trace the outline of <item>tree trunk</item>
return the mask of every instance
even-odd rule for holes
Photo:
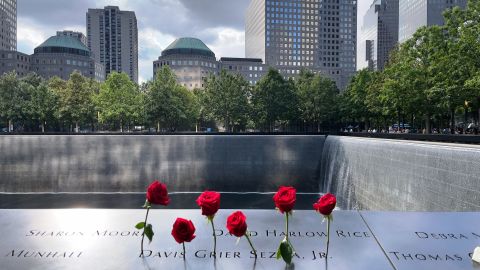
[[[317,132],[320,132],[321,130],[321,121],[318,121],[317,124]]]
[[[455,109],[451,108],[451,120],[450,124],[451,134],[455,134]]]
[[[415,120],[415,117],[413,113],[411,116],[411,129],[414,129],[415,127],[415,122],[414,124]]]
[[[228,116],[225,120],[224,124],[225,132],[230,132],[230,128]]]
[[[464,129],[466,130],[468,127],[467,123],[468,119],[468,106],[465,106],[465,112],[464,119],[465,117],[464,122]]]
[[[400,125],[401,119],[399,118],[401,118],[400,114],[400,110],[398,110],[397,113],[397,133],[400,133]]]
[[[478,104],[479,107],[477,113],[478,111],[477,123],[476,123],[477,125],[477,129],[480,124],[480,97],[477,98]]]
[[[477,125],[477,126],[480,125],[480,108],[479,106],[478,112]]]
[[[9,119],[8,122],[8,130],[9,132],[13,132],[13,127],[12,120]]]
[[[430,115],[428,114],[426,115],[425,124],[425,134],[430,134]]]
[[[160,123],[158,120],[157,125],[157,133],[160,133]]]
[[[120,132],[123,133],[123,123],[121,119],[120,122]]]
[[[79,125],[77,121],[75,124],[76,125],[75,130],[76,133],[79,133]]]
[[[42,133],[45,133],[45,128],[46,122],[42,121],[41,127]]]

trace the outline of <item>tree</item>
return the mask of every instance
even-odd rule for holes
[[[93,123],[95,116],[95,108],[93,100],[93,96],[96,91],[97,84],[83,76],[78,72],[76,71],[71,74],[69,79],[66,83],[64,88],[59,88],[64,84],[56,79],[50,82],[50,86],[53,87],[58,94],[58,101],[59,105],[58,114],[59,118],[65,122],[70,124],[70,130],[72,130],[71,125],[75,124],[75,131],[79,133],[80,125],[88,123]]]
[[[336,110],[338,90],[334,81],[321,75],[315,75],[310,71],[302,70],[296,84],[296,86],[298,93],[300,111],[302,118],[306,122],[316,124],[316,128],[318,132],[320,131],[322,122],[329,120]]]
[[[248,82],[242,77],[222,70],[218,76],[210,74],[207,79],[205,85],[203,102],[206,113],[212,119],[222,122],[226,131],[234,132],[236,126],[238,128],[245,127],[248,119],[249,107],[250,87]]]
[[[269,69],[266,75],[263,76],[253,89],[251,101],[252,103],[253,119],[257,127],[257,128],[266,129],[270,131],[274,131],[275,124],[279,121],[285,123],[297,118],[298,114],[298,100],[294,88],[294,84],[290,81],[286,81],[278,71],[274,69]]]
[[[30,112],[29,104],[30,100],[30,92],[28,88],[28,84],[20,81],[17,77],[15,72],[11,72],[0,77],[0,116],[8,121],[8,128],[9,132],[13,131],[14,121],[22,122],[27,119]]]
[[[31,104],[32,118],[40,123],[42,132],[45,132],[45,128],[49,120],[50,121],[55,121],[55,114],[57,107],[57,97],[54,91],[52,91],[48,86],[48,82],[43,81],[36,87],[32,88],[33,92],[31,94]]]
[[[157,131],[160,132],[161,126],[165,126],[170,131],[175,131],[182,127],[188,128],[198,118],[197,113],[194,94],[182,86],[177,83],[175,75],[168,66],[165,66],[157,72],[155,80],[148,85],[146,96],[145,108],[149,121],[157,125]]]
[[[114,122],[119,123],[120,131],[123,132],[123,126],[125,125],[129,126],[140,119],[143,111],[142,104],[143,106],[142,95],[136,84],[132,82],[126,73],[120,73],[114,72],[109,74],[106,82],[101,85],[99,93],[94,96],[94,100],[99,113],[99,122],[103,123]]]

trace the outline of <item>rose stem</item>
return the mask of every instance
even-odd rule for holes
[[[142,235],[141,246],[141,255],[143,255],[144,251],[144,243],[143,245],[144,241],[145,233],[145,228],[147,225],[147,221],[150,208],[150,206],[147,206],[147,210],[145,218],[144,227],[144,231]]]
[[[289,212],[287,212],[285,213],[286,219],[286,239],[288,243],[290,243],[289,240],[289,216],[288,218]]]
[[[183,255],[185,261],[186,258],[185,244],[185,243],[184,242],[182,243],[183,247]]]
[[[216,237],[214,224],[213,220],[213,216],[210,220],[212,227],[213,234],[214,240],[214,253],[216,256]]]
[[[256,259],[257,257],[257,253],[253,245],[249,236],[249,232],[247,231],[245,235],[254,253],[255,257]]]
[[[330,232],[330,216],[328,216],[327,219],[327,242],[326,253],[326,257],[328,257],[329,246]]]

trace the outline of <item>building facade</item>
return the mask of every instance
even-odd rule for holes
[[[170,67],[177,77],[177,82],[182,85],[191,90],[204,87],[204,80],[210,73],[217,74],[218,70],[218,64],[215,55],[201,40],[194,38],[179,38],[162,51],[162,55],[153,63],[154,77],[155,78],[157,70],[161,69],[165,65]]]
[[[131,11],[121,11],[117,6],[108,6],[103,9],[89,9],[86,15],[87,27],[87,39],[88,47],[93,54],[96,61],[104,65],[107,76],[111,71],[123,72],[127,73],[131,80],[138,83],[138,32],[137,21],[135,13]]]
[[[276,68],[286,77],[294,77],[299,74],[301,69],[308,69],[322,73],[335,81],[340,89],[344,89],[356,70],[357,4],[357,0],[252,0],[246,14],[246,57],[264,59],[266,65]]]
[[[34,49],[34,53],[30,58],[30,70],[36,73],[46,79],[57,76],[65,80],[69,78],[70,74],[76,71],[87,77],[100,81],[105,81],[105,70],[102,64],[96,61],[95,60],[91,52],[77,37],[69,35],[64,35],[60,31],[56,36],[52,36],[39,46]]]
[[[85,37],[82,33],[74,32],[70,32],[76,34],[64,34],[71,31],[59,31],[56,36],[51,37],[34,49],[34,54],[29,55],[16,51],[4,50],[0,50],[0,75],[14,71],[20,77],[24,76],[31,72],[35,73],[46,79],[56,76],[67,81],[74,71],[80,72],[83,76],[94,79],[98,81],[105,81],[105,69],[101,63],[96,62],[87,46],[82,41],[82,36]]]
[[[17,0],[0,0],[0,16],[1,20],[0,29],[0,50],[17,51]]]
[[[443,12],[447,9],[457,6],[465,8],[467,4],[467,0],[399,0],[399,42],[401,43],[412,37],[416,30],[423,26],[438,25],[443,25],[444,23]]]
[[[20,77],[27,75],[31,70],[31,56],[20,52],[8,50],[0,50],[0,75],[14,71]]]
[[[358,46],[358,54],[357,69],[368,68],[372,70],[383,70],[389,58],[391,51],[397,46],[398,42],[399,12],[399,0],[374,0],[374,1],[365,15],[363,24],[361,30],[360,40]]]
[[[229,72],[240,75],[252,85],[254,85],[268,72],[268,67],[263,63],[262,59],[256,58],[243,58],[221,57],[219,63],[219,67]]]
[[[218,75],[221,69],[225,69],[226,71],[241,75],[252,85],[256,84],[267,71],[267,66],[263,63],[261,59],[245,58],[238,58],[224,57],[217,61],[214,52],[209,49],[202,41],[196,38],[184,37],[176,40],[165,49],[157,60],[153,62],[153,71],[155,79],[157,71],[165,66],[169,66],[175,74],[177,78],[177,82],[182,85],[191,90],[196,89],[204,89],[205,80],[209,74]]]

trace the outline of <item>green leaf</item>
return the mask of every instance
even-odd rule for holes
[[[292,262],[292,259],[294,255],[294,252],[292,247],[290,243],[285,239],[285,240],[281,242],[279,249],[280,249],[281,256],[286,263],[289,264]]]
[[[276,259],[278,260],[282,257],[281,252],[281,244],[280,244],[277,251],[276,255]]]
[[[145,226],[145,222],[141,222],[137,224],[136,223],[135,228],[140,229],[144,228]]]
[[[153,238],[154,234],[152,227],[152,225],[151,224],[147,224],[144,229],[144,234],[146,235],[149,240],[149,242],[151,242]]]

